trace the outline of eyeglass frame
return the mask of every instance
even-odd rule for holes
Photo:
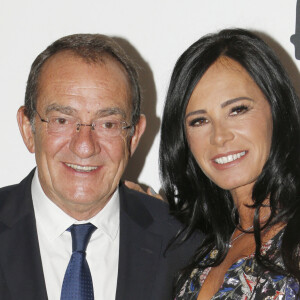
[[[76,123],[76,132],[78,132],[80,131],[80,127],[83,126],[87,127],[91,127],[91,130],[95,131],[95,123],[87,124],[79,122],[80,123]],[[51,122],[47,119],[42,118],[38,111],[35,108],[34,112],[35,111],[39,117],[41,122],[49,124]],[[135,126],[132,124],[128,125],[127,124],[126,121],[120,121],[120,123],[122,123],[126,124],[128,126],[121,127],[122,130],[129,129]],[[111,137],[113,137],[120,136],[118,135],[114,136]]]

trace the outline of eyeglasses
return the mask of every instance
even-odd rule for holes
[[[85,124],[81,123],[79,119],[69,116],[55,116],[44,119],[40,116],[40,114],[36,111],[39,117],[42,122],[47,123],[47,130],[48,134],[60,136],[70,136],[79,131],[81,126],[90,127],[95,133],[97,137],[108,138],[116,137],[121,135],[125,131],[132,128],[134,125],[129,125],[124,121],[110,119],[107,117],[93,121],[93,123],[89,124]]]

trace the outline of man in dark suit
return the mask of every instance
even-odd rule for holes
[[[24,106],[18,110],[18,123],[25,144],[30,152],[35,153],[37,167],[20,184],[0,189],[0,299],[11,300],[69,300],[84,299],[111,300],[157,300],[170,299],[174,274],[187,263],[198,242],[196,237],[182,245],[167,247],[170,240],[180,229],[180,224],[168,215],[168,206],[159,200],[129,189],[119,182],[129,159],[134,152],[146,126],[145,116],[140,114],[140,91],[135,68],[123,51],[111,38],[101,35],[78,34],[61,38],[52,44],[37,57],[32,66],[28,80]]]

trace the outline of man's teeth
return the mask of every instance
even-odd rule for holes
[[[85,172],[89,172],[94,170],[98,168],[97,167],[87,166],[81,166],[73,164],[70,164],[66,163],[67,166],[77,171]]]
[[[223,164],[231,162],[245,155],[247,153],[245,151],[235,154],[222,157],[218,158],[214,160],[217,164]]]

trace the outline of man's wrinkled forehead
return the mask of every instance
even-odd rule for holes
[[[107,53],[99,54],[97,59],[92,59],[88,57],[82,56],[78,54],[72,50],[63,50],[56,53],[47,59],[41,69],[38,81],[37,92],[37,100],[38,100],[43,88],[43,84],[42,84],[44,77],[46,77],[50,64],[52,69],[54,64],[57,71],[64,72],[64,69],[58,70],[59,66],[56,66],[55,62],[63,57],[67,60],[74,60],[78,62],[78,60],[84,64],[97,67],[104,67],[110,64],[115,65],[123,74],[126,79],[127,85],[127,91],[130,108],[132,110],[133,105],[132,100],[132,88],[128,73],[123,65],[115,58],[111,55]],[[52,72],[51,76],[55,79],[55,72]]]
[[[68,50],[62,50],[57,52],[49,57],[43,64],[41,68],[41,69],[38,82],[40,82],[40,79],[48,65],[52,63],[58,57],[64,56],[66,57],[78,59],[82,61],[82,63],[90,65],[100,66],[104,66],[110,63],[112,63],[116,64],[123,73],[127,79],[128,84],[129,88],[131,84],[130,82],[129,75],[126,69],[122,63],[115,57],[111,54],[106,52],[96,53],[98,54],[88,55],[86,52],[84,56],[83,54],[79,52],[74,51],[76,50],[66,49]]]

